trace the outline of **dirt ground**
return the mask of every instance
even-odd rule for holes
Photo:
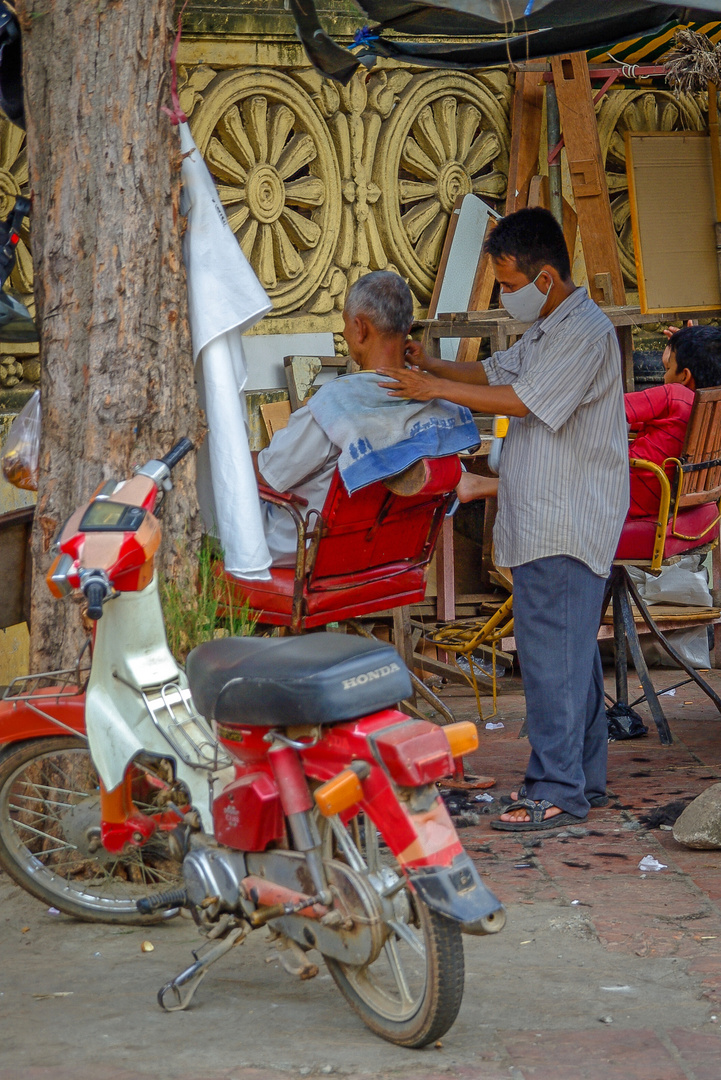
[[[491,830],[489,814],[460,832],[488,884],[508,907],[508,924],[497,937],[465,938],[466,985],[460,1016],[440,1047],[411,1052],[384,1043],[367,1030],[341,997],[323,966],[315,979],[303,983],[285,974],[262,930],[211,969],[188,1012],[166,1015],[156,1006],[156,990],[188,963],[199,940],[193,923],[179,918],[151,928],[104,927],[54,915],[0,874],[0,1080],[197,1080],[259,1080],[316,1075],[478,1078],[482,1080],[714,1080],[721,1078],[721,852],[688,850],[675,843],[670,832],[642,828],[638,815],[676,799],[693,796],[721,778],[721,717],[696,687],[662,699],[674,734],[674,745],[662,748],[653,729],[645,739],[610,745],[610,808],[592,812],[579,836],[560,830],[543,834],[540,845]],[[529,744],[519,737],[524,703],[518,682],[509,680],[499,704],[503,729],[481,732],[481,745],[471,767],[497,777],[496,794],[508,792],[522,774]],[[473,716],[473,700],[455,687],[443,694],[461,719]],[[637,864],[650,853],[667,867],[644,876]],[[666,687],[678,677],[669,671],[653,678]],[[721,671],[709,679],[721,690]],[[153,942],[153,952],[141,951],[143,941]]]

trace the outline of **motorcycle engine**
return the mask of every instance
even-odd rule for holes
[[[202,922],[215,921],[225,912],[251,914],[255,906],[245,900],[240,883],[247,874],[245,858],[241,852],[207,846],[194,846],[183,862],[183,876],[189,903],[192,910]]]

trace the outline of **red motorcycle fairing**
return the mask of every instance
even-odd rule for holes
[[[463,849],[447,810],[438,797],[426,808],[415,812],[399,793],[426,786],[453,772],[453,759],[443,730],[427,721],[412,720],[396,710],[385,710],[361,719],[324,728],[318,742],[299,752],[305,774],[312,780],[328,781],[354,761],[366,761],[370,767],[368,778],[362,781],[363,800],[342,815],[344,821],[364,810],[376,825],[398,860],[407,871],[435,866],[449,867]],[[231,732],[218,725],[217,732],[221,742],[236,760],[236,781],[215,801],[215,824],[223,833],[222,842],[238,850],[259,851],[284,835],[280,795],[270,765],[266,728],[234,726]],[[262,806],[272,811],[264,829],[252,828],[250,823]],[[309,734],[293,732],[292,737],[301,740]]]
[[[85,736],[85,698],[83,694],[53,698],[47,689],[38,692],[38,705],[34,706],[31,700],[14,701],[10,700],[0,701],[0,747],[20,742],[27,739],[77,734]]]

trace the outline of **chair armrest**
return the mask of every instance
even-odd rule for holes
[[[671,486],[667,475],[664,469],[652,462],[643,459],[629,458],[630,467],[652,472],[659,481],[661,492],[661,496],[655,534],[651,566],[652,571],[659,570],[663,560],[667,526],[670,512]]]
[[[280,493],[264,484],[258,484],[258,489],[260,497],[265,501],[281,506],[286,506],[290,504],[297,506],[304,507],[308,505],[308,500],[291,492]]]

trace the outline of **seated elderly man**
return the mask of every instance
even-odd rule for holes
[[[404,368],[407,337],[413,320],[412,294],[404,280],[392,272],[373,272],[358,280],[349,291],[343,313],[345,337],[351,358],[363,369],[322,385],[306,405],[291,415],[288,426],[275,434],[269,447],[259,453],[256,466],[259,480],[279,492],[292,492],[308,501],[308,509],[322,510],[336,465],[349,493],[400,472],[424,457],[436,457],[456,453],[478,443],[478,433],[468,409],[438,400],[423,403],[395,398],[379,386],[376,368]],[[265,534],[274,566],[294,565],[298,537],[291,516],[282,508],[263,502]]]

